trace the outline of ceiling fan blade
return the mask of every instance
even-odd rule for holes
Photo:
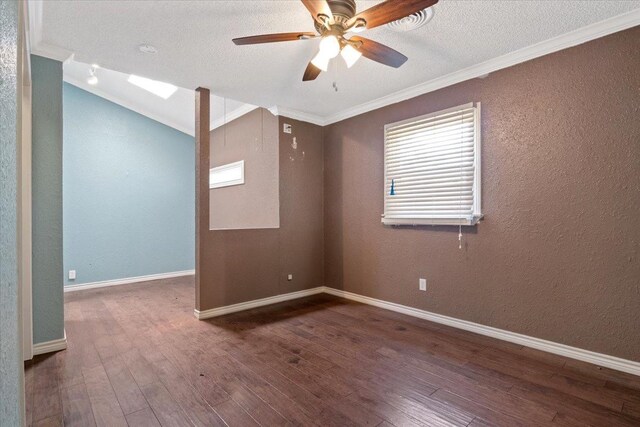
[[[321,70],[315,66],[310,62],[309,63],[305,70],[303,77],[303,81],[309,81],[314,80],[318,77],[321,72]]]
[[[349,28],[359,19],[364,19],[366,22],[366,28],[369,29],[392,22],[432,6],[438,2],[438,0],[403,0],[399,1],[393,0],[388,0],[365,10],[354,16],[346,23]]]
[[[331,20],[333,17],[332,12],[326,0],[301,0],[304,5],[308,10],[312,16],[314,20],[318,20],[318,15],[322,14],[326,16]]]
[[[353,36],[348,40],[362,43],[356,49],[361,52],[363,56],[374,61],[396,68],[398,68],[404,64],[408,59],[406,56],[389,47],[369,39],[357,36]]]
[[[268,34],[237,38],[233,39],[233,42],[237,45],[246,45],[266,43],[290,41],[303,40],[313,38],[317,36],[314,32],[298,32],[296,33],[288,33]]]

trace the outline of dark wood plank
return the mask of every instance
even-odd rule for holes
[[[247,389],[267,406],[272,411],[289,421],[295,424],[306,425],[315,425],[311,417],[310,417],[296,405],[254,371],[227,356],[216,358],[215,362],[205,368],[205,374],[216,380],[235,401],[251,414],[253,419],[261,419],[238,400],[236,393],[238,389]],[[277,420],[278,416],[270,415]]]
[[[190,419],[194,425],[213,426],[217,425],[224,426],[224,423],[213,409],[186,380],[175,366],[165,358],[151,362],[154,366],[161,381],[172,396],[174,401],[180,406]]]
[[[161,382],[147,384],[142,387],[142,391],[158,420],[163,427],[168,426],[184,426],[191,425],[191,423],[180,407],[175,401]]]
[[[101,365],[93,368],[83,369],[83,375],[95,420],[97,426],[109,426],[111,427],[127,425],[125,418],[115,393],[110,383],[103,366]]]
[[[231,393],[231,399],[235,402],[250,415],[252,419],[257,420],[261,425],[276,426],[283,426],[288,424],[287,420],[262,400],[244,385],[237,385]],[[225,416],[227,407],[222,408],[216,407],[219,415],[226,421]]]
[[[68,350],[39,357],[25,364],[26,407],[27,425],[123,425],[138,426],[271,425],[492,426],[562,425],[640,426],[640,378],[376,308],[326,295],[319,295],[203,321],[193,318],[194,278],[179,278],[64,294]]]
[[[622,413],[629,416],[637,419],[640,420],[640,402],[625,402],[623,406],[623,408]]]
[[[536,421],[530,421],[518,418],[487,407],[473,400],[467,399],[443,389],[437,391],[431,396],[435,399],[447,404],[449,404],[473,414],[492,425],[501,426],[536,426],[541,424]]]
[[[126,415],[126,420],[129,427],[160,427],[160,424],[152,410],[148,407],[139,411]]]
[[[140,354],[138,350],[134,348],[121,354],[121,357],[128,368],[136,383],[140,387],[159,381],[154,371],[146,360]]]
[[[137,384],[123,360],[117,354],[104,361],[104,368],[116,395],[121,408],[125,415],[148,408],[148,405]]]
[[[240,406],[234,400],[228,400],[214,406],[216,411],[228,426],[258,426],[258,423]]]
[[[346,397],[347,401],[356,403],[364,407],[384,420],[396,426],[410,426],[427,425],[422,422],[422,416],[414,418],[404,412],[386,401],[386,400],[383,396],[370,392],[365,389],[361,389]]]
[[[62,388],[61,392],[64,420],[64,425],[69,426],[88,427],[96,425],[93,414],[91,403],[84,382]]]
[[[49,418],[62,416],[62,409],[59,391],[58,372],[55,354],[47,354],[49,355],[36,356],[33,361],[32,368],[34,370],[32,383],[33,387],[33,393],[32,402],[33,406],[32,413],[32,421],[34,424],[41,420]]]
[[[65,424],[63,424],[63,419],[62,415],[58,414],[35,422],[33,425],[35,427],[61,427]]]
[[[33,413],[34,407],[33,403],[34,389],[34,374],[33,361],[29,360],[24,363],[25,375],[24,373],[25,381],[25,424],[30,427],[33,423]]]
[[[574,420],[587,424],[595,423],[605,425],[631,426],[637,425],[637,421],[628,419],[622,414],[613,412],[608,409],[584,400],[578,397],[534,384],[526,383],[514,387],[511,391],[512,394],[520,396],[528,400],[534,401],[546,406],[551,409],[554,409],[564,417],[569,417]]]

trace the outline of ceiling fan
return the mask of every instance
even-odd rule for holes
[[[312,15],[317,33],[311,32],[299,32],[270,34],[236,38],[232,41],[237,45],[245,45],[321,38],[319,51],[307,66],[303,76],[303,81],[315,80],[322,71],[327,71],[330,60],[341,54],[349,69],[362,56],[377,62],[396,68],[404,64],[409,58],[389,47],[372,40],[350,34],[356,33],[395,21],[432,6],[439,0],[387,0],[357,14],[355,0],[300,0]]]

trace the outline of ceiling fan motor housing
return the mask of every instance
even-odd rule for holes
[[[333,20],[334,24],[346,29],[348,20],[356,14],[356,7],[355,0],[326,0],[329,6],[333,15]],[[325,31],[325,28],[316,20],[315,26],[317,31],[321,34]]]

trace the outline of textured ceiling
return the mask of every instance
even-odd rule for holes
[[[189,134],[194,135],[195,125],[194,117],[195,96],[194,91],[180,88],[169,98],[165,100],[128,82],[129,75],[119,72],[103,68],[96,69],[98,83],[94,86],[86,83],[91,65],[73,60],[64,63],[64,77],[65,81],[104,98],[138,112],[158,121]],[[212,106],[210,120],[212,129],[222,124],[250,111],[255,107],[228,99],[212,96],[210,101]]]
[[[313,31],[312,20],[303,5],[296,0],[274,1],[48,1],[43,4],[42,43],[74,52],[76,60],[172,83],[185,88],[209,87],[214,94],[261,106],[293,109],[322,117],[327,117],[362,104],[606,19],[640,8],[640,1],[462,1],[442,0],[435,7],[435,17],[426,26],[411,32],[395,33],[383,26],[366,32],[365,36],[393,47],[409,57],[409,61],[400,69],[393,69],[363,58],[349,71],[340,60],[334,61],[337,65],[314,81],[303,83],[301,77],[308,62],[317,50],[317,40],[301,41],[236,47],[230,40],[235,37],[274,32]],[[156,55],[144,55],[136,49],[140,43],[150,43],[159,49]],[[356,2],[359,10],[372,6],[378,1],[361,1]],[[331,85],[335,79],[339,89],[336,93]]]

